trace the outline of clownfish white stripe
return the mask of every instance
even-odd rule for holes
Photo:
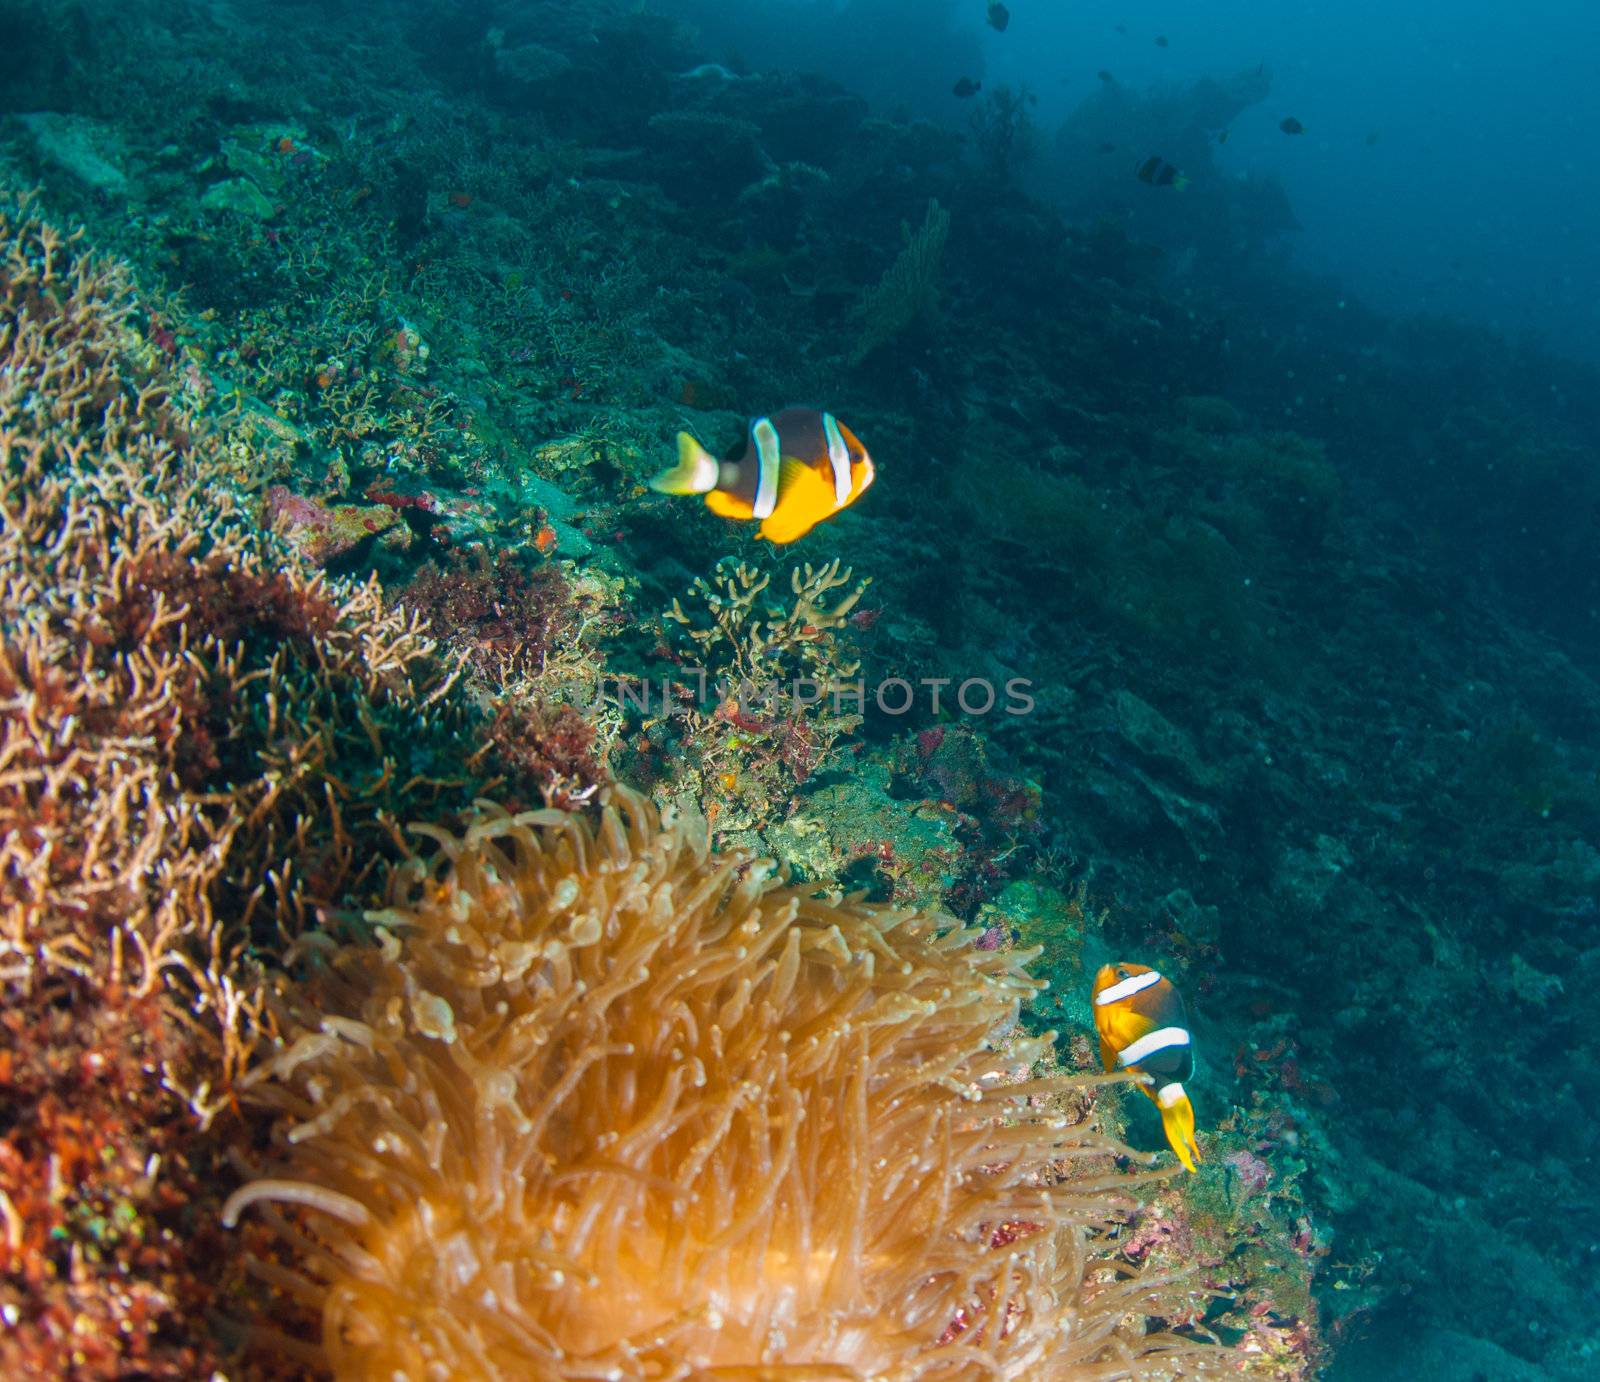
[[[1161,1087],[1156,1094],[1158,1105],[1164,1109],[1173,1106],[1185,1098],[1186,1094],[1181,1083],[1171,1082]]]
[[[1176,1047],[1189,1045],[1191,1039],[1188,1031],[1181,1027],[1166,1027],[1148,1033],[1135,1040],[1117,1054],[1118,1064],[1125,1067],[1141,1063],[1161,1051]]]
[[[1108,987],[1095,995],[1094,1001],[1097,1006],[1109,1005],[1161,982],[1162,978],[1160,972],[1152,971],[1132,976]]]
[[[849,452],[834,415],[825,412],[822,416],[829,458],[832,469],[837,503],[842,507],[849,497],[851,486],[851,470]]]
[[[777,504],[780,463],[780,442],[777,430],[769,418],[761,417],[751,426],[758,453],[758,481],[753,506],[753,517],[765,520],[772,514]]]

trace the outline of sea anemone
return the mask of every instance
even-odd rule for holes
[[[287,1311],[321,1316],[320,1365],[341,1378],[700,1379],[733,1382],[1166,1377],[1203,1372],[1222,1352],[1146,1326],[1193,1294],[1184,1279],[1111,1266],[1104,1236],[1137,1173],[1117,1169],[1118,1145],[1092,1128],[1084,1078],[1050,1072],[1052,1036],[1025,1036],[1016,1026],[1021,1001],[1039,987],[1022,954],[978,948],[978,934],[943,916],[888,910],[786,881],[766,860],[709,854],[703,822],[661,820],[643,799],[617,788],[596,820],[549,809],[510,815],[485,804],[463,835],[418,826],[438,850],[395,871],[390,908],[368,916],[376,942],[339,946],[292,1000],[289,1042],[245,1081],[280,1110],[275,1165],[232,1195],[223,1222],[260,1205],[277,1247],[253,1265]]]

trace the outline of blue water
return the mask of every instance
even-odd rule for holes
[[[1024,86],[1037,97],[1036,119],[1046,137],[1097,89],[1102,68],[1133,90],[1161,89],[1266,65],[1272,94],[1240,117],[1215,162],[1222,177],[1270,175],[1282,181],[1301,228],[1293,243],[1298,264],[1336,277],[1350,292],[1387,309],[1447,314],[1538,340],[1564,353],[1600,359],[1600,175],[1593,152],[1600,125],[1600,6],[1569,0],[1490,1],[1234,0],[1062,4],[1017,0],[1004,33],[985,25],[983,0],[868,0],[833,5],[741,0],[664,0],[663,9],[695,15],[712,50],[724,44],[757,65],[828,72],[888,110],[899,107],[962,127],[967,111],[947,91],[959,76]],[[1277,123],[1291,114],[1307,127],[1304,136],[1285,137]],[[1043,195],[1071,192],[1045,177],[1034,184]]]

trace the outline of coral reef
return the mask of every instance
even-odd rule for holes
[[[890,775],[885,765],[869,760],[855,764],[845,780],[818,787],[784,820],[765,832],[771,848],[786,863],[810,878],[835,878],[853,888],[865,890],[875,900],[910,907],[947,906],[964,868],[964,849],[957,834],[958,816],[949,806],[933,801],[900,800],[891,795]]]
[[[323,1355],[335,1376],[539,1376],[1075,1378],[1204,1374],[1217,1362],[1210,1348],[1146,1326],[1146,1318],[1187,1307],[1183,1271],[1118,1273],[1105,1263],[1104,1233],[1139,1174],[1114,1169],[1118,1147],[1093,1129],[1083,1097],[1097,1080],[1048,1073],[1049,1038],[1010,1036],[1035,952],[1000,952],[938,915],[889,911],[788,885],[750,856],[707,854],[703,824],[660,825],[646,800],[619,791],[596,826],[562,812],[484,813],[461,835],[420,827],[438,852],[397,869],[390,906],[368,916],[380,944],[340,947],[284,1011],[285,1045],[245,1080],[281,1114],[273,1164],[228,1201],[225,1223],[263,1205],[281,1249],[255,1268],[289,1311],[319,1314]]]
[[[690,594],[704,608],[702,620],[689,616],[677,598],[665,617],[682,628],[687,639],[696,649],[706,671],[731,688],[754,692],[774,683],[782,685],[807,679],[832,692],[858,671],[860,665],[843,654],[833,633],[844,625],[870,582],[870,577],[851,587],[853,572],[837,559],[818,568],[808,562],[792,568],[789,582],[794,599],[792,606],[757,604],[771,584],[772,573],[730,559],[720,563],[710,582],[697,577]]]
[[[13,1047],[0,1068],[10,1110],[0,1151],[0,1292],[10,1325],[0,1345],[7,1372],[116,1374],[130,1358],[159,1375],[193,1376],[221,1358],[208,1319],[217,1286],[203,1278],[207,1235],[183,1231],[217,1187],[236,1081],[272,1021],[263,1004],[274,961],[309,924],[371,894],[377,864],[396,853],[396,811],[447,815],[491,783],[540,799],[528,748],[493,775],[494,721],[466,692],[460,658],[442,650],[414,617],[388,607],[376,583],[337,582],[302,570],[293,549],[259,528],[230,482],[230,438],[180,398],[172,372],[135,326],[141,307],[120,267],[85,252],[21,202],[0,203],[0,575],[7,611],[0,661],[0,971]],[[561,720],[560,741],[578,745],[585,727]]]
[[[0,4],[0,185],[39,188],[39,214],[6,198],[0,257],[0,1305],[0,1374],[246,1376],[309,1366],[260,1323],[238,1256],[293,1253],[260,1215],[220,1235],[218,1206],[268,1135],[238,1080],[310,998],[352,1014],[323,953],[359,953],[412,819],[460,832],[474,799],[595,812],[613,773],[707,821],[718,845],[778,858],[791,875],[961,917],[985,956],[1045,945],[1012,1042],[1059,1025],[1066,1068],[1089,1069],[1083,964],[1136,955],[1172,972],[1193,1002],[1202,1172],[1140,1190],[1112,1230],[1126,1257],[1182,1263],[1206,1297],[1187,1318],[1233,1345],[1228,1366],[1282,1378],[1350,1364],[1356,1382],[1444,1366],[1587,1381],[1595,1369],[1591,1295],[1600,1097],[1599,716],[1600,383],[1592,366],[1442,319],[1392,321],[1283,258],[1293,210],[1272,178],[1228,176],[1269,72],[1142,92],[1108,70],[1044,154],[1017,171],[1044,110],[988,72],[978,117],[923,65],[877,61],[905,28],[906,0],[754,8],[672,0],[733,25],[723,47],[637,2],[176,7],[158,0]],[[675,430],[734,433],[750,415],[799,401],[859,419],[883,474],[865,502],[806,539],[799,582],[745,533],[643,491]],[[717,704],[694,669],[866,683],[864,703]],[[980,20],[963,4],[917,16],[942,70],[981,75]],[[1136,1149],[1162,1145],[1146,1100],[1100,1094],[1092,1120]],[[1028,712],[969,713],[954,688],[1026,681]],[[1156,150],[1194,179],[1180,197],[1141,184],[1128,165]],[[881,708],[870,689],[893,677],[918,692],[903,714]],[[871,115],[854,80],[894,96]]]
[[[425,774],[383,745],[382,724],[395,706],[420,715],[447,700],[459,673],[412,620],[386,609],[376,585],[338,586],[305,574],[256,531],[223,479],[212,449],[194,439],[200,420],[171,399],[169,380],[139,364],[142,343],[129,322],[135,306],[117,269],[80,253],[24,209],[4,208],[0,231],[7,252],[0,274],[9,319],[1,411],[5,526],[0,558],[11,615],[3,654],[8,773],[5,787],[8,973],[19,982],[62,972],[147,995],[178,972],[232,1040],[249,1024],[229,974],[233,949],[250,933],[247,920],[230,940],[212,911],[214,890],[233,868],[248,892],[317,819],[330,827],[299,859],[303,879],[282,878],[274,899],[280,925],[302,910],[304,890],[326,901],[368,866],[383,807],[402,799],[438,803]]]

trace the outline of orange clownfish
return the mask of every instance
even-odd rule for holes
[[[1194,1073],[1191,1039],[1183,1000],[1171,983],[1151,967],[1133,963],[1120,963],[1101,966],[1093,985],[1093,1010],[1105,1070],[1132,1070],[1139,1078],[1139,1088],[1158,1106],[1168,1142],[1187,1170],[1193,1172],[1201,1157],[1195,1138],[1194,1112],[1182,1083]]]
[[[650,480],[651,489],[668,494],[704,494],[709,509],[724,517],[762,520],[758,535],[776,544],[792,542],[855,501],[874,479],[873,461],[857,437],[830,413],[793,406],[770,417],[758,417],[750,421],[746,449],[738,459],[717,460],[688,432],[678,433],[678,465]]]

